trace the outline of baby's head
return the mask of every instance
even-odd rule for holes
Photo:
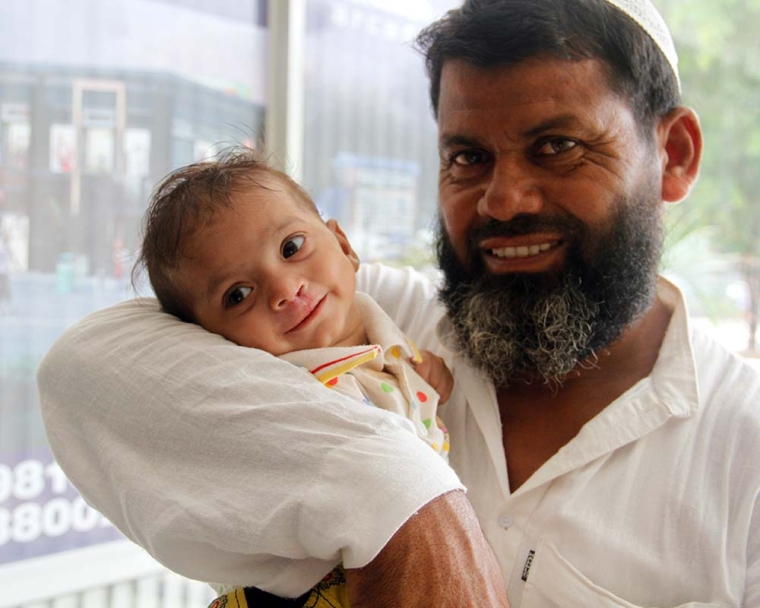
[[[234,148],[215,160],[186,166],[167,176],[155,191],[145,216],[143,245],[138,264],[147,270],[151,285],[165,312],[199,325],[238,344],[265,350],[275,355],[303,349],[362,344],[366,340],[362,321],[354,301],[358,260],[342,230],[333,219],[325,223],[308,194],[288,176],[270,167],[248,148]]]

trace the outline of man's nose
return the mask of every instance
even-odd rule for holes
[[[540,212],[544,205],[543,196],[539,182],[538,168],[530,166],[529,162],[511,158],[500,158],[494,164],[486,188],[478,202],[477,209],[479,215],[501,221],[508,221],[520,214],[534,214]]]

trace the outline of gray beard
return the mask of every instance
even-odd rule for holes
[[[656,271],[662,244],[662,219],[659,209],[640,201],[622,201],[609,229],[602,233],[594,232],[573,217],[543,219],[530,216],[519,216],[508,222],[488,221],[470,236],[468,269],[459,259],[441,224],[438,233],[438,258],[445,280],[439,295],[447,310],[458,348],[474,366],[487,374],[498,387],[508,386],[511,381],[542,382],[555,391],[573,370],[596,365],[599,353],[619,338],[625,328],[649,308],[655,293]],[[533,274],[491,275],[485,269],[476,244],[487,236],[511,236],[540,231],[559,231],[569,244],[566,267],[561,274]],[[583,244],[594,243],[593,251],[583,251]]]
[[[497,386],[508,386],[511,379],[520,378],[530,382],[534,377],[552,387],[557,387],[579,362],[589,359],[589,365],[595,357],[593,345],[593,321],[598,312],[598,306],[583,294],[576,282],[567,277],[556,289],[540,298],[532,299],[529,307],[504,294],[498,289],[460,289],[451,294],[449,301],[457,303],[449,308],[458,347],[474,365],[488,374]]]

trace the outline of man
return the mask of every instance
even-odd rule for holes
[[[747,366],[690,328],[680,292],[655,274],[661,246],[663,204],[684,199],[697,177],[701,150],[700,126],[693,111],[680,105],[675,51],[665,25],[647,0],[471,0],[422,33],[419,43],[426,55],[441,150],[439,259],[446,279],[440,293],[445,316],[428,306],[432,287],[411,273],[366,267],[360,283],[419,344],[447,358],[458,384],[442,414],[452,438],[450,458],[504,574],[511,606],[760,606],[760,469],[753,460],[760,447],[760,377]],[[182,371],[161,362],[163,345],[173,349],[178,326],[142,313],[140,323],[163,339],[150,349],[145,339],[108,352],[116,337],[131,340],[137,314],[133,304],[89,321],[59,346],[40,373],[43,408],[55,453],[85,495],[161,559],[166,534],[180,535],[166,520],[184,522],[173,497],[190,491],[176,478],[193,471],[213,499],[192,505],[191,548],[215,546],[218,561],[233,553],[314,557],[321,548],[310,531],[329,520],[331,509],[361,533],[344,537],[338,549],[360,593],[402,575],[397,606],[499,605],[492,575],[467,583],[475,595],[467,597],[457,589],[479,559],[489,562],[472,529],[454,515],[461,493],[424,454],[427,476],[410,464],[395,478],[415,481],[398,492],[382,479],[384,449],[346,451],[345,445],[365,446],[364,413],[353,411],[332,436],[337,447],[327,459],[318,444],[319,472],[327,465],[346,467],[347,483],[320,473],[317,507],[287,495],[270,500],[236,489],[232,508],[238,530],[245,527],[243,506],[277,519],[283,510],[297,509],[299,530],[267,543],[247,536],[238,541],[205,509],[228,488],[208,481],[222,469],[204,463],[202,436],[185,427],[199,425],[198,407],[175,405],[168,421],[137,405],[139,395]],[[113,491],[97,487],[107,469],[124,491],[136,490],[121,452],[151,460],[151,473],[173,484],[163,503],[172,513],[153,529],[145,522],[159,511],[150,500],[136,516]],[[71,404],[94,403],[108,394],[75,387],[62,360],[73,357],[79,344],[92,350],[67,364],[85,366],[88,377],[103,375],[114,363],[148,355],[150,363],[114,382],[120,393],[110,421],[90,407],[73,414]],[[165,381],[190,381],[202,407],[214,386],[214,405],[240,417],[247,388],[238,369],[212,384],[193,375]],[[297,459],[297,430],[275,429],[280,450],[264,463],[302,487],[309,485],[292,471]],[[381,516],[371,503],[388,495],[424,506],[380,551],[376,541],[393,534],[401,511]],[[176,439],[161,451],[154,447],[160,435],[138,439],[140,427],[120,410],[135,411],[194,446],[195,457]],[[311,424],[311,437],[325,433],[337,420],[316,419],[304,385],[298,398],[278,401]],[[75,434],[74,428],[119,440],[106,464],[82,463],[85,456],[104,453],[104,441]],[[172,551],[163,555],[168,566],[198,575],[204,566]],[[391,468],[413,447],[389,431],[384,440],[394,440]],[[369,491],[357,471],[365,469],[378,489],[370,499],[356,494]],[[277,485],[252,472],[259,494],[277,491]],[[368,502],[375,527],[347,507]],[[436,560],[435,543],[452,539],[443,564]],[[234,439],[230,446],[245,458],[252,448]],[[201,347],[183,345],[183,357],[189,361]],[[257,403],[259,425],[267,423],[266,406]],[[259,376],[256,390],[277,393]],[[357,558],[363,534],[372,548]],[[267,441],[262,431],[245,436],[247,441]],[[138,376],[142,392],[125,388]],[[426,603],[414,589],[416,584],[430,594]],[[206,360],[218,371],[217,350]]]

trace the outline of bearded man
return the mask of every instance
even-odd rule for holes
[[[328,397],[263,354],[240,353],[153,311],[128,303],[87,320],[60,341],[39,372],[42,402],[51,444],[61,464],[83,494],[133,539],[178,572],[211,581],[233,568],[246,583],[296,598],[342,559],[358,606],[503,606],[502,584],[512,606],[760,606],[760,469],[753,460],[760,449],[760,378],[748,365],[690,328],[683,298],[676,287],[657,276],[664,204],[684,199],[697,177],[702,141],[696,113],[681,105],[676,53],[666,26],[648,0],[469,0],[421,33],[418,43],[426,56],[441,157],[439,255],[444,277],[437,309],[434,287],[413,272],[370,266],[360,271],[360,287],[369,292],[420,345],[444,357],[454,372],[456,387],[441,414],[451,434],[451,459],[505,580],[500,582],[458,485],[435,459],[381,420],[382,416]],[[193,389],[191,403],[166,388],[167,377],[174,386]],[[129,466],[150,461],[150,475],[136,475]],[[208,436],[225,439],[226,453],[220,454]],[[137,505],[124,500],[131,490],[144,498]],[[93,405],[106,402],[108,415]]]

